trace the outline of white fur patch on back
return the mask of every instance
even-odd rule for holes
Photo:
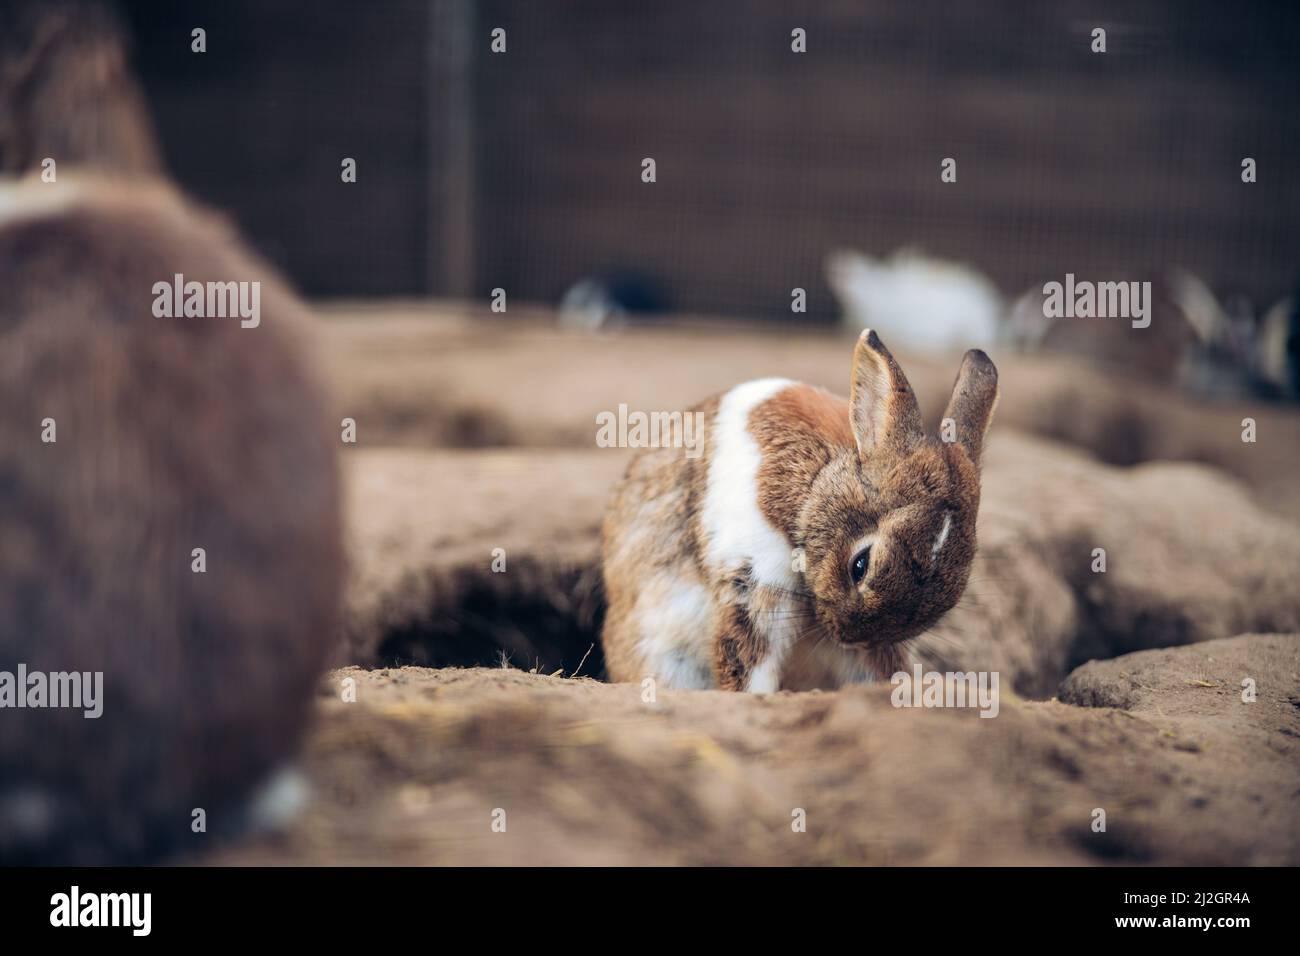
[[[56,215],[68,208],[80,195],[80,191],[74,184],[42,183],[34,178],[16,179],[0,177],[0,227],[23,221]]]
[[[706,562],[712,573],[724,575],[732,574],[747,566],[751,567],[755,585],[770,584],[792,589],[798,583],[792,568],[791,546],[783,534],[767,520],[759,508],[757,475],[761,462],[761,451],[748,426],[753,409],[795,383],[788,379],[770,378],[740,384],[729,391],[721,398],[711,432],[706,493],[701,518],[706,537]]]
[[[772,693],[780,688],[782,664],[798,633],[797,623],[789,617],[790,601],[779,591],[798,589],[791,545],[783,533],[769,522],[759,508],[758,472],[762,461],[761,449],[749,429],[751,411],[794,383],[787,379],[774,378],[752,381],[735,387],[721,398],[711,433],[707,484],[701,519],[706,538],[705,563],[713,577],[725,578],[749,567],[754,593],[767,586],[779,589],[760,604],[767,609],[751,618],[752,626],[766,636],[769,651],[750,673],[745,690],[752,693]]]

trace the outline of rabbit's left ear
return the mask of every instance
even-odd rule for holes
[[[944,414],[945,420],[951,419],[955,425],[956,441],[965,448],[972,462],[979,464],[984,438],[992,418],[998,399],[998,376],[996,367],[982,350],[973,349],[966,353],[957,377],[950,400]]]
[[[904,455],[923,435],[923,425],[916,398],[901,368],[873,330],[863,330],[855,349],[851,386],[851,425],[860,456],[865,463],[882,454]]]

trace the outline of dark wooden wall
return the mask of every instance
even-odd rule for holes
[[[787,316],[791,286],[808,287],[814,316],[832,314],[821,265],[827,251],[844,244],[879,253],[907,244],[976,264],[1010,293],[1068,271],[1101,278],[1179,264],[1264,300],[1285,292],[1300,274],[1300,17],[1295,4],[1203,2],[867,2],[863,0],[659,0],[643,3],[438,0],[344,4],[222,0],[158,19],[156,3],[134,3],[142,66],[174,171],[197,192],[226,206],[314,294],[510,291],[512,299],[553,301],[576,279],[601,268],[634,269],[660,279],[681,310]],[[212,18],[206,60],[188,54],[188,26]],[[338,183],[339,159],[359,158],[359,187]],[[506,28],[508,53],[489,53],[489,31]],[[1089,52],[1092,27],[1108,30],[1108,53]],[[940,182],[940,159],[957,158],[958,183]],[[1259,183],[1240,182],[1243,156],[1259,162]],[[790,29],[808,30],[808,53],[790,52]],[[640,182],[642,158],[657,162],[658,183]],[[461,67],[455,60],[461,33],[473,51]]]
[[[199,197],[230,211],[263,252],[282,265],[305,290],[316,295],[386,295],[424,292],[427,280],[426,205],[430,176],[426,146],[425,12],[424,0],[386,0],[374,3],[290,2],[247,0],[193,0],[175,4],[141,0],[123,5],[135,32],[135,58],[154,112],[168,165],[176,177]],[[344,185],[339,177],[344,156],[358,159],[358,181]],[[191,53],[190,33],[197,26],[207,30],[207,53]]]

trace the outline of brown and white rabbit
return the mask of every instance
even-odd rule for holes
[[[337,432],[324,389],[309,361],[311,316],[269,266],[251,257],[225,225],[188,205],[164,184],[79,181],[61,176],[57,183],[0,183],[0,667],[11,691],[0,713],[0,863],[98,863],[143,861],[178,848],[203,849],[218,832],[236,832],[247,817],[248,799],[291,755],[304,730],[339,621],[343,566]],[[170,286],[176,273],[189,282],[260,282],[260,315],[255,326],[239,317],[159,317],[155,283]],[[103,674],[97,717],[71,707],[14,707],[14,674]]]
[[[901,368],[874,332],[866,330],[856,345],[849,402],[814,387],[779,378],[746,382],[696,407],[704,416],[704,452],[695,459],[669,447],[638,452],[614,493],[603,526],[603,569],[608,609],[602,637],[610,678],[621,682],[653,678],[668,688],[720,688],[762,693],[884,679],[905,665],[904,642],[928,628],[957,602],[966,585],[975,551],[981,446],[998,397],[996,368],[982,350],[967,351],[945,414],[948,442],[925,434],[917,401]]]

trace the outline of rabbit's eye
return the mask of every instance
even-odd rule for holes
[[[854,584],[861,582],[865,575],[869,564],[871,548],[867,547],[856,555],[853,559],[850,565],[850,573]]]

